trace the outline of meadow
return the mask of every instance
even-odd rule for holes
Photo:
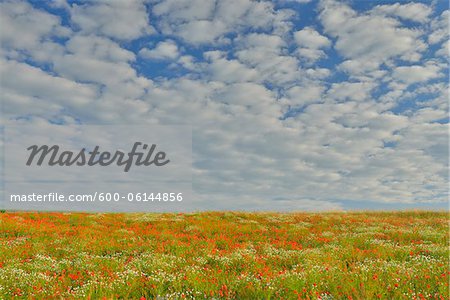
[[[272,299],[449,299],[449,212],[412,211],[407,212],[256,213],[214,212],[175,214],[142,214],[33,213],[5,212],[0,214],[0,299],[22,298],[29,299]]]

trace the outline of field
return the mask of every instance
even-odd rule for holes
[[[73,213],[18,213],[6,212],[0,214],[0,299],[20,298],[33,299],[184,299],[432,299],[449,299],[449,214],[445,212],[420,212],[294,213],[290,214],[217,212],[184,214],[95,214]]]

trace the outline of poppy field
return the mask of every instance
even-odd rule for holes
[[[344,299],[449,299],[449,212],[411,211],[407,212],[256,213],[221,212],[186,213],[180,214],[156,213],[116,214],[4,212],[0,214],[0,299],[22,298],[29,299]]]

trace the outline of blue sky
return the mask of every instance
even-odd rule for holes
[[[310,1],[306,0],[254,1],[175,0],[157,1],[59,1],[1,1],[1,81],[4,125],[26,123],[38,126],[48,123],[75,124],[154,124],[191,126],[193,133],[193,188],[196,195],[190,209],[301,210],[421,208],[448,208],[448,1]]]

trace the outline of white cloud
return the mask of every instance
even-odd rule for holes
[[[407,20],[415,21],[416,22],[423,23],[427,22],[432,11],[431,7],[421,3],[410,3],[404,4],[396,3],[389,5],[380,5],[376,6],[373,10],[374,13],[383,15],[394,16]]]
[[[137,0],[124,1],[114,0],[113,1],[101,0],[80,5],[76,4],[72,4],[70,11],[72,21],[80,28],[83,33],[89,34],[96,33],[120,40],[132,40],[142,36],[154,33],[153,27],[149,25],[148,13],[143,1]]]
[[[259,81],[264,81],[276,85],[283,85],[287,83],[296,81],[300,77],[299,62],[295,57],[284,54],[286,44],[281,37],[275,35],[251,33],[247,35],[239,37],[235,42],[238,43],[238,49],[235,53],[236,57],[244,64],[251,68],[255,69],[259,75]]]
[[[135,76],[136,71],[126,63],[120,62],[119,63],[100,60],[93,57],[87,57],[80,55],[67,54],[60,57],[55,58],[54,63],[54,69],[61,75],[76,81],[84,82],[88,81],[106,84],[117,83],[123,80],[126,80]]]
[[[293,2],[304,3],[308,3],[312,1],[313,0],[292,0]]]
[[[342,101],[343,100],[350,100],[361,101],[368,100],[370,91],[374,88],[373,84],[369,82],[345,82],[343,83],[337,83],[333,84],[328,92],[329,97],[335,99]]]
[[[316,102],[321,102],[323,94],[325,87],[318,85],[308,84],[304,86],[295,86],[291,88],[287,91],[288,99],[289,99],[288,104],[295,106],[300,106]]]
[[[51,57],[52,70],[62,77],[78,82],[83,82],[98,85],[104,96],[110,93],[116,97],[121,96],[125,99],[135,99],[141,97],[145,92],[145,88],[152,84],[150,80],[138,75],[136,71],[131,65],[135,60],[135,53],[123,48],[117,43],[105,37],[91,35],[87,36],[76,34],[66,42],[66,52]]]
[[[324,48],[329,47],[331,44],[330,40],[324,36],[317,32],[317,31],[310,27],[307,27],[299,31],[294,32],[294,38],[297,43],[299,47],[315,49]]]
[[[230,32],[238,32],[246,28],[265,30],[286,31],[287,21],[293,14],[287,10],[274,10],[273,2],[265,1],[235,0],[224,2],[216,2],[212,0],[180,1],[166,0],[155,5],[152,10],[155,15],[162,20],[157,26],[164,34],[172,34],[180,37],[186,42],[197,45],[201,44],[228,43],[231,41],[224,36]]]
[[[205,69],[206,73],[211,75],[211,79],[227,83],[252,81],[254,80],[256,81],[259,76],[258,72],[254,69],[248,67],[241,63],[237,60],[229,60],[225,58],[223,53],[216,51],[212,51],[204,53],[205,58],[210,62]]]
[[[355,59],[357,60],[347,60],[340,64],[339,67],[342,70],[351,74],[358,75],[363,73],[367,71],[374,71],[378,70],[379,64],[377,61],[373,61],[367,60],[369,61]]]
[[[184,25],[177,30],[176,34],[185,40],[193,44],[202,44],[213,43],[217,41],[222,42],[228,42],[228,40],[220,37],[225,34],[227,30],[225,24],[220,21],[198,20],[194,20]]]
[[[401,66],[394,69],[393,74],[393,78],[394,78],[408,84],[416,83],[421,82],[425,82],[431,79],[437,78],[441,76],[441,68],[433,63],[429,63],[424,66],[419,65],[405,66]]]
[[[399,58],[408,61],[418,61],[426,47],[425,43],[420,38],[422,31],[412,28],[403,27],[397,20],[377,14],[372,11],[366,14],[360,14],[345,4],[331,0],[324,0],[321,5],[322,9],[319,17],[324,27],[324,31],[328,34],[337,39],[335,47],[343,57],[353,60],[359,60],[365,62],[359,64],[360,68],[368,66],[372,71],[374,66],[384,63],[389,63],[392,58]],[[366,64],[370,61],[373,64]]]
[[[141,49],[139,53],[142,57],[152,59],[163,59],[161,60],[167,59],[171,60],[176,59],[179,55],[178,47],[176,43],[174,41],[168,40],[166,41],[160,42],[152,49],[145,48]]]
[[[60,18],[41,10],[34,9],[30,4],[20,1],[16,2],[12,1],[0,2],[0,29],[1,27],[0,41],[2,48],[6,55],[16,58],[21,58],[25,53],[32,56],[39,61],[45,61],[53,54],[63,51],[62,47],[51,40],[54,38],[58,38],[70,36],[71,30],[65,27],[61,26]]]
[[[133,61],[135,58],[135,54],[132,52],[121,48],[118,44],[107,38],[90,35],[86,36],[82,35],[74,35],[66,44],[66,50],[71,53],[79,55],[88,58],[94,58],[108,61],[117,62],[122,62]]]
[[[449,38],[449,29],[450,11],[446,10],[438,17],[440,18],[433,19],[431,23],[431,28],[432,32],[429,34],[428,38],[428,42],[431,44],[435,44]]]
[[[309,63],[313,63],[321,58],[322,58],[326,56],[324,51],[316,49],[304,48],[300,48],[296,50],[299,57],[305,60]]]
[[[318,49],[330,47],[331,43],[329,39],[319,33],[311,27],[307,27],[299,31],[294,32],[294,39],[298,47],[297,52],[300,57],[311,63],[316,61],[321,58],[326,56],[324,51]]]
[[[235,42],[237,43],[239,48],[245,49],[249,49],[260,52],[265,52],[273,54],[281,54],[282,48],[286,46],[285,41],[281,37],[276,35],[264,34],[250,33],[250,34],[237,38]]]
[[[436,56],[441,57],[442,57],[447,60],[449,59],[450,55],[450,50],[449,44],[450,46],[450,41],[447,41],[443,43],[441,48],[435,52]]]
[[[158,16],[165,15],[169,15],[171,19],[178,20],[181,22],[187,22],[193,20],[197,20],[208,19],[212,16],[215,6],[215,2],[210,0],[196,0],[192,1],[186,0],[168,0],[166,1],[162,1],[158,3],[154,6],[152,10],[154,14]]]
[[[43,115],[47,117],[57,113],[64,107],[72,109],[76,111],[82,112],[81,108],[97,97],[97,90],[95,86],[87,84],[80,84],[62,77],[52,76],[41,70],[23,63],[2,60],[0,66],[2,82],[2,93],[4,96],[5,106],[5,113],[12,115],[31,114]]]

